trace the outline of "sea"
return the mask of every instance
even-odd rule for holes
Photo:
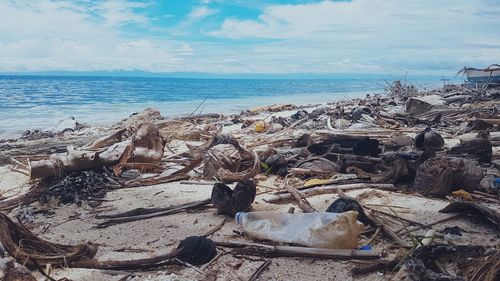
[[[342,99],[363,96],[369,93],[383,93],[387,85],[387,79],[369,77],[318,79],[210,79],[147,77],[40,76],[16,75],[5,75],[0,77],[0,138],[19,137],[25,130],[46,129],[56,125],[59,121],[71,117],[82,123],[103,126],[109,125],[148,107],[157,108],[165,117],[177,117],[191,114],[216,113],[236,113],[253,107],[280,103],[317,104],[332,102]],[[432,88],[440,85],[439,77],[427,77],[407,81],[421,88]]]

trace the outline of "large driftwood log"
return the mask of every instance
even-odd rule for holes
[[[111,146],[107,149],[101,152],[76,150],[73,146],[68,147],[66,154],[59,154],[53,155],[47,160],[31,161],[29,162],[30,172],[30,179],[44,178],[54,176],[58,176],[67,173],[84,170],[88,170],[100,168],[104,166],[110,166],[116,164],[125,150],[130,141],[125,141]]]
[[[147,122],[140,125],[136,132],[131,139],[113,144],[105,149],[99,151],[85,150],[78,150],[71,146],[67,147],[67,153],[52,155],[48,160],[29,161],[30,179],[44,178],[54,176],[59,176],[63,174],[77,171],[97,169],[103,167],[107,167],[119,164],[115,171],[119,171],[126,163],[134,164],[143,163],[159,163],[162,159],[165,142],[163,140],[158,130],[152,122]]]

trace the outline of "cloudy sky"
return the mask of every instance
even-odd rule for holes
[[[0,0],[0,72],[81,71],[193,72],[227,74],[268,74],[395,73],[432,74],[453,73],[465,65],[480,67],[500,62],[500,0],[364,0],[343,1],[215,0],[147,0],[143,1],[127,0],[94,1],[90,0],[59,1],[55,0]]]

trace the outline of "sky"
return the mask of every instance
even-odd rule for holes
[[[354,0],[350,1],[210,0],[104,0],[100,1],[84,0],[0,0],[0,73],[24,73],[49,71],[88,72],[138,71],[156,73],[271,74],[328,74],[351,73],[382,74],[430,74],[455,73],[463,66],[483,67],[500,62],[500,0]]]

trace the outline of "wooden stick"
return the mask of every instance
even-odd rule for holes
[[[346,191],[359,189],[372,188],[385,190],[396,191],[394,184],[385,184],[363,183],[357,183],[355,184],[333,185],[320,186],[300,191],[299,190],[300,197],[305,198],[310,197],[315,195],[328,194],[335,193],[339,191]],[[294,198],[290,193],[285,193],[283,194],[277,194],[270,198],[264,200],[265,202],[270,203],[284,203],[288,202]]]
[[[371,250],[334,249],[316,248],[292,246],[267,245],[263,244],[240,242],[231,241],[229,242],[215,242],[217,246],[236,248],[235,251],[249,255],[262,256],[279,256],[302,257],[313,257],[329,259],[375,259],[380,258],[380,254],[378,252]]]
[[[259,277],[262,272],[271,264],[271,260],[266,260],[252,275],[249,280],[250,281],[256,281]]]
[[[413,220],[409,219],[393,214],[382,211],[368,207],[364,206],[367,208],[374,211],[375,212],[392,217],[398,219],[405,221],[411,224],[418,225],[422,227],[428,227],[427,225]]]
[[[224,218],[224,219],[221,223],[210,230],[205,234],[202,236],[207,237],[213,234],[222,228],[224,225],[228,220],[228,218]]]
[[[299,207],[305,213],[309,213],[316,212],[316,211],[309,203],[305,198],[302,198],[298,190],[295,188],[288,185],[285,185],[286,188],[290,193],[293,197]]]

